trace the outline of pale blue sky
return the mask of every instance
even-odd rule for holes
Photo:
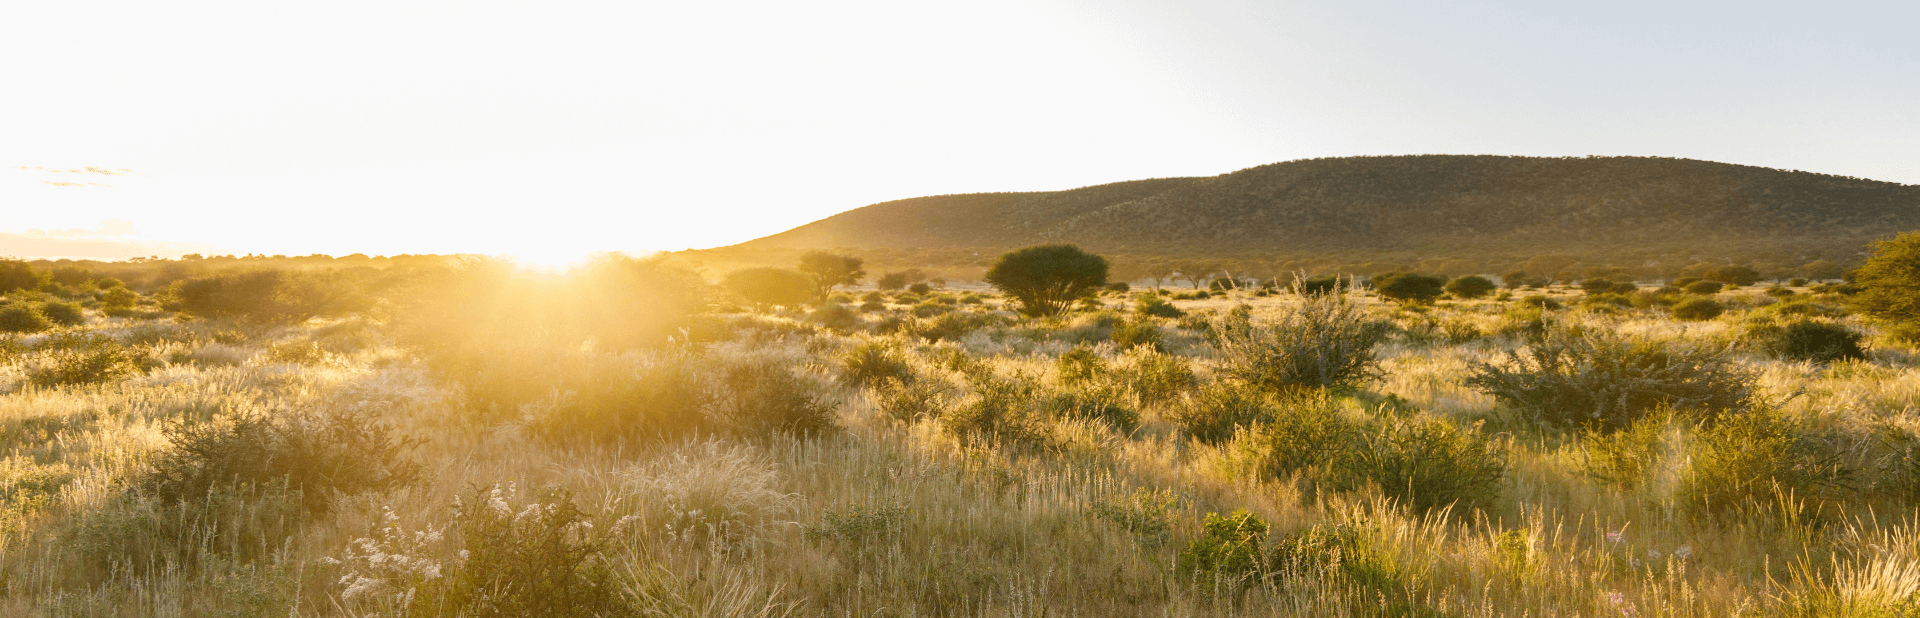
[[[553,262],[595,250],[643,251],[732,244],[876,201],[942,193],[1065,188],[1146,177],[1209,175],[1296,158],[1374,154],[1659,155],[1795,169],[1920,184],[1920,63],[1920,5],[1855,3],[1221,2],[984,1],[942,4],[889,2],[523,3],[51,3],[10,7],[0,22],[0,253],[21,253],[18,234],[32,229],[93,228],[103,220],[131,221],[145,240],[209,244],[227,251],[277,253],[505,252]],[[90,166],[132,174],[55,173]]]

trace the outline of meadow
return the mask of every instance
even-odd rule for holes
[[[80,320],[0,340],[0,612],[8,616],[1898,616],[1919,612],[1920,360],[1900,338],[1847,313],[1834,286],[1750,286],[1701,294],[1666,288],[1594,293],[1563,285],[1407,305],[1358,287],[1313,294],[1279,288],[1102,292],[1058,317],[1025,317],[983,286],[912,291],[838,290],[821,303],[754,311],[724,301],[667,330],[667,344],[619,345],[638,330],[568,330],[659,308],[651,293],[613,294],[602,281],[445,293],[440,304],[377,300],[329,317],[259,321],[240,315],[176,315],[145,295],[109,315],[100,291],[76,294]],[[1863,334],[1859,351],[1794,348],[1793,323]],[[1712,297],[1724,312],[1678,319],[1675,306]],[[539,303],[586,307],[563,317],[529,317]]]

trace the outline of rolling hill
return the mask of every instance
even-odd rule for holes
[[[912,198],[858,208],[781,233],[712,251],[756,253],[807,248],[878,249],[1000,249],[1045,242],[1072,242],[1094,250],[1142,255],[1246,256],[1330,251],[1420,253],[1585,253],[1656,248],[1669,252],[1700,248],[1744,247],[1817,253],[1852,247],[1901,231],[1920,229],[1920,187],[1856,178],[1684,159],[1639,157],[1546,158],[1472,155],[1422,155],[1309,159],[1271,164],[1213,177],[1140,180],[1051,192],[967,194]]]

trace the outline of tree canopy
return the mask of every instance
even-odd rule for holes
[[[738,270],[730,273],[723,278],[722,287],[737,294],[759,309],[764,309],[770,306],[794,306],[803,304],[817,297],[819,288],[815,277],[793,270],[774,267],[762,267]]]
[[[1873,243],[1874,254],[1855,272],[1855,283],[1862,287],[1862,291],[1853,297],[1852,302],[1860,312],[1876,319],[1894,323],[1912,323],[1920,320],[1920,232],[1905,232],[1892,239]]]
[[[1430,303],[1442,293],[1446,282],[1444,278],[1407,273],[1385,273],[1372,278],[1375,289],[1382,297],[1405,302]]]
[[[824,293],[837,285],[857,285],[866,275],[861,258],[836,254],[824,251],[812,251],[801,255],[798,266],[799,271],[813,277],[818,292]]]
[[[1022,313],[1032,316],[1053,315],[1065,310],[1074,301],[1096,292],[1106,284],[1109,268],[1106,258],[1086,252],[1073,245],[1057,244],[1026,247],[1002,254],[985,274],[986,281],[1018,302]]]

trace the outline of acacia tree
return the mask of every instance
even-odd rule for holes
[[[1481,297],[1493,291],[1496,287],[1492,281],[1477,275],[1467,275],[1448,282],[1444,288],[1446,292],[1463,299],[1472,299]]]
[[[1031,316],[1054,315],[1068,308],[1072,302],[1099,290],[1105,285],[1110,266],[1105,258],[1083,251],[1074,245],[1058,244],[1027,247],[1002,254],[985,274],[986,281],[1018,302],[1022,313]]]
[[[841,255],[823,251],[812,251],[801,255],[798,266],[799,271],[812,276],[815,280],[818,292],[823,294],[836,285],[856,285],[867,275],[863,268],[863,260],[856,257]]]
[[[1430,303],[1442,293],[1446,280],[1442,278],[1408,273],[1383,273],[1372,278],[1376,290],[1382,297],[1399,301],[1425,304]]]
[[[1852,303],[1862,314],[1891,323],[1920,323],[1920,232],[1905,232],[1892,239],[1873,243],[1874,253],[1854,274],[1854,282],[1862,287],[1862,291],[1852,297]]]

